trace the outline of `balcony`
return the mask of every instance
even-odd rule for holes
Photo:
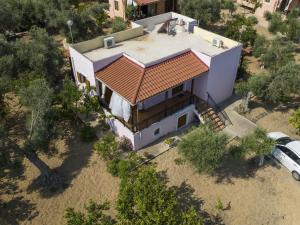
[[[153,106],[147,109],[143,110],[138,109],[137,106],[132,107],[132,115],[128,122],[127,122],[120,118],[117,119],[133,132],[139,131],[148,127],[152,124],[158,122],[167,117],[190,105],[194,104],[195,100],[197,97],[186,91],[174,97]],[[102,101],[102,105],[106,110],[110,111],[108,104]]]

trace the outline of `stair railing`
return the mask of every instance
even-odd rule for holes
[[[209,93],[210,92],[206,92],[207,94],[207,100],[208,104],[210,104],[213,108],[214,110],[218,115],[222,121],[225,125],[232,125],[232,122],[226,112],[220,108],[213,98]]]

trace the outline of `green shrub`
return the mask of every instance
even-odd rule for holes
[[[96,139],[97,135],[96,137],[96,132],[95,128],[92,127],[88,125],[87,125],[83,127],[80,132],[80,137],[82,141],[86,142],[90,142]]]
[[[118,176],[122,178],[127,177],[130,172],[131,171],[140,163],[140,159],[137,155],[136,153],[130,153],[127,159],[124,159],[116,158],[107,163],[107,171],[113,175],[114,176]]]
[[[127,27],[127,25],[124,20],[120,17],[115,17],[115,19],[113,19],[112,24],[112,29],[113,33],[125,30]]]
[[[183,137],[182,141],[180,141],[178,147],[179,153],[183,155],[185,159],[191,163],[197,170],[199,172],[210,172],[219,166],[221,160],[225,152],[227,141],[228,140],[227,136],[220,132],[216,132],[209,128],[204,126],[200,126],[200,127],[193,130]]]
[[[119,154],[118,149],[118,145],[115,139],[114,133],[108,132],[96,143],[95,142],[94,148],[97,153],[105,160],[112,160],[116,158],[118,158]]]
[[[291,116],[289,119],[289,123],[293,126],[298,130],[299,133],[300,131],[300,108],[298,108]]]

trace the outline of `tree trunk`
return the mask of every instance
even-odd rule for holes
[[[31,152],[24,150],[23,152],[25,156],[40,172],[43,177],[48,178],[51,176],[51,170],[48,165],[41,160],[36,153],[32,152]]]
[[[260,155],[259,163],[259,167],[263,166],[264,164],[264,158],[265,156],[264,155]]]

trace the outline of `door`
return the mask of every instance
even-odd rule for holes
[[[178,122],[177,127],[178,129],[184,127],[187,123],[187,114],[185,114],[183,115],[178,118]]]

